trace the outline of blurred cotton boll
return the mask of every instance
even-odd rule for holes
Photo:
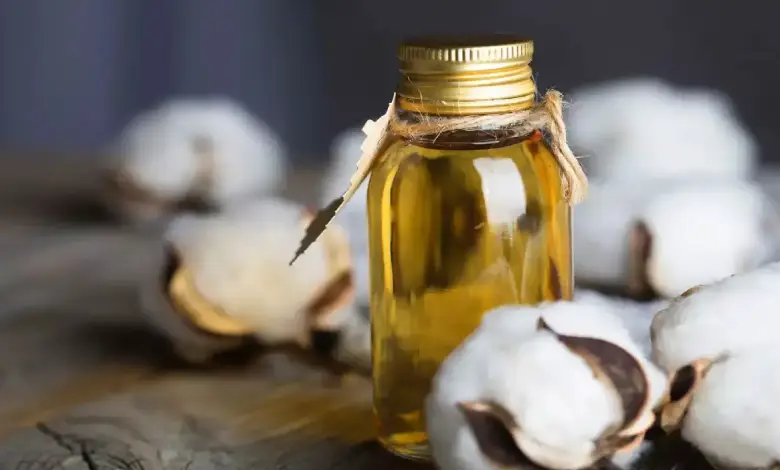
[[[655,78],[633,78],[583,87],[573,92],[567,119],[570,143],[581,156],[591,177],[607,180],[633,179],[649,177],[660,178],[692,177],[745,178],[752,176],[757,162],[757,146],[753,137],[739,120],[728,97],[716,91],[696,88],[679,88]]]
[[[220,214],[180,215],[170,223],[164,237],[166,255],[155,273],[145,276],[140,287],[143,310],[150,323],[168,335],[182,355],[191,360],[207,360],[220,348],[227,349],[241,338],[254,338],[265,344],[296,344],[333,357],[348,353],[365,364],[367,324],[356,316],[348,240],[345,233],[335,224],[331,224],[317,241],[291,267],[288,262],[313,215],[296,203],[282,199],[267,198],[233,206]],[[215,338],[222,338],[225,346],[216,343]]]
[[[574,226],[574,271],[578,282],[591,286],[616,288],[635,296],[655,295],[671,298],[696,285],[709,283],[730,275],[748,270],[768,261],[777,255],[778,215],[771,201],[757,184],[746,181],[694,179],[662,180],[638,179],[634,181],[592,182],[589,199],[577,208]]]
[[[367,193],[368,181],[364,181],[362,185],[334,219],[338,223],[347,231],[349,235],[354,266],[357,302],[364,306],[368,305],[370,296],[369,291],[368,234],[367,219]],[[323,207],[343,194],[349,186],[351,177],[356,170],[357,163],[361,156],[361,148],[365,135],[360,128],[352,128],[344,131],[333,140],[331,147],[331,153],[330,168],[325,177],[320,203]]]
[[[202,208],[220,209],[232,203],[274,193],[279,187],[285,172],[285,150],[281,141],[265,124],[254,117],[235,101],[220,97],[173,99],[139,115],[126,126],[116,144],[114,160],[110,162],[108,185],[108,198],[112,207],[121,215],[132,220],[145,220],[166,215],[196,204]]]

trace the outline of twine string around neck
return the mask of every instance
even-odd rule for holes
[[[469,131],[488,130],[510,130],[522,135],[538,130],[543,131],[548,137],[550,148],[560,168],[564,200],[572,204],[577,204],[586,198],[588,184],[587,177],[582,167],[568,145],[566,128],[563,118],[563,95],[555,90],[549,90],[538,104],[529,109],[510,113],[449,117],[434,117],[426,116],[418,122],[407,122],[400,119],[395,112],[390,116],[389,127],[392,133],[401,137],[413,139],[428,135],[434,135],[457,130]]]

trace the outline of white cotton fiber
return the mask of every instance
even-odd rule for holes
[[[692,181],[670,188],[655,195],[641,211],[638,217],[648,228],[652,238],[652,246],[647,268],[648,281],[655,292],[665,297],[672,298],[697,285],[708,284],[733,274],[748,271],[767,261],[773,253],[776,244],[767,231],[768,222],[777,217],[768,199],[757,185],[738,181]]]
[[[586,86],[573,92],[567,121],[571,145],[582,155],[590,177],[608,180],[620,180],[651,177],[656,178],[690,176],[743,179],[752,176],[757,163],[758,151],[754,138],[740,122],[728,97],[714,90],[678,87],[654,78],[634,78]]]

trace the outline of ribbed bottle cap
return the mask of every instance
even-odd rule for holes
[[[508,112],[530,107],[534,101],[536,90],[530,65],[533,54],[533,41],[503,36],[468,38],[425,38],[409,40],[398,47],[398,56],[402,76],[397,91],[402,108],[426,113],[463,115]]]

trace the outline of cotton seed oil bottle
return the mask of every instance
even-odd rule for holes
[[[424,404],[431,380],[443,360],[479,325],[484,312],[504,304],[535,304],[546,300],[571,299],[572,290],[570,206],[563,198],[559,167],[541,132],[519,135],[508,130],[488,129],[484,131],[453,131],[410,138],[391,137],[372,172],[368,192],[374,405],[380,441],[391,451],[406,457],[423,459],[429,456],[425,429]],[[530,68],[532,42],[491,38],[473,42],[415,41],[399,48],[402,75],[396,105],[401,120],[420,123],[428,117],[457,116],[511,112],[529,108],[534,104],[535,89]]]

